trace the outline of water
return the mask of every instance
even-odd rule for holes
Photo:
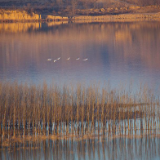
[[[130,22],[128,23],[103,23],[81,24],[72,24],[72,23],[60,25],[42,23],[42,24],[5,24],[1,24],[0,35],[0,80],[7,80],[12,81],[17,80],[21,82],[25,81],[35,83],[41,83],[45,80],[48,84],[53,81],[58,84],[83,82],[87,84],[91,82],[109,82],[113,87],[118,86],[121,82],[124,86],[131,83],[134,85],[141,83],[149,85],[150,88],[159,88],[159,84],[160,74],[159,70],[160,66],[160,47],[159,43],[160,39],[160,22]],[[83,60],[87,58],[87,62]],[[79,61],[75,59],[80,58]],[[60,60],[56,59],[60,57]],[[66,60],[69,58],[70,56],[70,60]]]
[[[133,91],[139,89],[139,83],[146,84],[153,90],[155,94],[159,96],[160,76],[160,44],[160,22],[145,22],[101,23],[87,23],[83,24],[65,23],[58,22],[56,23],[5,23],[0,24],[0,81],[17,81],[20,83],[29,82],[27,83],[41,84],[45,81],[49,84],[53,82],[60,86],[64,84],[71,84],[82,83],[91,84],[92,82],[97,83],[101,86],[106,82],[113,88],[118,88],[123,86],[126,90],[132,86]],[[159,151],[160,142],[159,137],[159,122],[154,119],[147,120],[147,128],[151,127],[152,136],[150,137],[149,130],[145,128],[146,124],[144,120],[144,133],[148,134],[138,138],[123,137],[112,139],[112,136],[107,138],[102,136],[99,138],[74,140],[70,139],[37,141],[27,141],[26,144],[18,142],[8,149],[5,147],[0,148],[0,159],[87,159],[138,159],[153,159],[158,160],[160,156]],[[127,122],[132,125],[132,119]],[[140,133],[141,127],[139,130],[134,132]],[[22,134],[17,131],[17,136]],[[10,134],[11,131],[6,131]]]
[[[148,138],[144,137],[140,139],[132,138],[119,138],[111,140],[109,139],[90,139],[78,141],[66,140],[61,141],[57,140],[53,140],[43,141],[41,143],[35,142],[35,147],[32,147],[32,143],[28,143],[28,147],[26,147],[20,146],[18,150],[14,148],[10,149],[11,150],[4,149],[2,155],[1,153],[1,158],[5,160],[6,159],[10,160],[11,159],[25,159],[36,160],[43,159],[41,160],[49,159],[60,160],[58,159],[65,160],[91,160],[89,159],[98,160],[122,160],[126,159],[137,160],[159,160],[160,155],[159,150],[160,143],[159,138]]]

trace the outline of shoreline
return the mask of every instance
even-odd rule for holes
[[[150,139],[155,138],[160,138],[160,134],[154,133],[149,133],[149,132],[138,134],[126,133],[128,134],[115,134],[111,132],[106,135],[101,133],[99,134],[93,133],[81,135],[70,134],[64,135],[53,135],[55,134],[47,135],[30,135],[11,137],[5,138],[3,141],[1,140],[0,150],[4,148],[12,148],[15,144],[19,144],[18,146],[24,145],[30,143],[36,143],[48,140],[56,141],[57,140],[68,140],[77,141],[88,140],[92,140],[97,139],[102,142],[105,140],[111,141],[115,139],[122,139],[120,138],[129,139],[137,139],[146,138]],[[137,131],[138,133],[138,128]],[[27,146],[22,146],[25,147]]]
[[[87,23],[94,22],[122,22],[141,21],[160,21],[160,12],[152,13],[127,13],[111,15],[76,15],[72,17],[66,16],[44,15],[46,16],[39,14],[33,12],[29,14],[24,10],[0,10],[0,23],[6,23],[24,22],[24,23],[29,22],[70,22],[80,23],[83,22]]]

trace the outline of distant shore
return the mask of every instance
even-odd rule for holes
[[[1,23],[6,22],[44,22],[59,21],[63,21],[82,22],[102,22],[119,21],[123,22],[124,21],[150,21],[154,20],[159,21],[160,19],[160,7],[158,6],[149,6],[141,8],[137,6],[138,7],[131,7],[125,10],[125,8],[119,8],[121,9],[116,8],[112,9],[114,8],[108,9],[110,8],[105,9],[103,8],[99,9],[81,10],[75,11],[78,13],[74,15],[68,15],[64,16],[51,13],[37,13],[33,11],[31,12],[26,11],[28,10],[18,9],[0,9],[0,21]]]

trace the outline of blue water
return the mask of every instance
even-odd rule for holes
[[[103,23],[81,24],[71,24],[73,23],[59,25],[41,24],[36,28],[31,27],[23,31],[12,31],[3,27],[0,31],[0,80],[3,81],[5,80],[12,81],[16,80],[20,82],[42,83],[44,80],[48,83],[54,82],[60,85],[68,83],[84,83],[89,84],[92,82],[100,82],[100,84],[107,83],[109,82],[112,87],[118,87],[123,84],[126,89],[129,85],[136,89],[140,83],[146,84],[152,89],[159,93],[160,65],[160,22],[137,22],[129,23]],[[55,63],[54,60],[58,60]],[[84,59],[89,59],[85,61]]]

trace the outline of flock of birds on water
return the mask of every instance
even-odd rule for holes
[[[58,58],[53,60],[53,62],[59,61],[61,58],[61,57]],[[52,59],[50,58],[48,58],[47,61],[52,61]],[[71,58],[69,57],[65,60],[69,61]],[[81,60],[86,61],[89,59],[87,58]],[[77,61],[81,59],[79,58],[76,59]]]

